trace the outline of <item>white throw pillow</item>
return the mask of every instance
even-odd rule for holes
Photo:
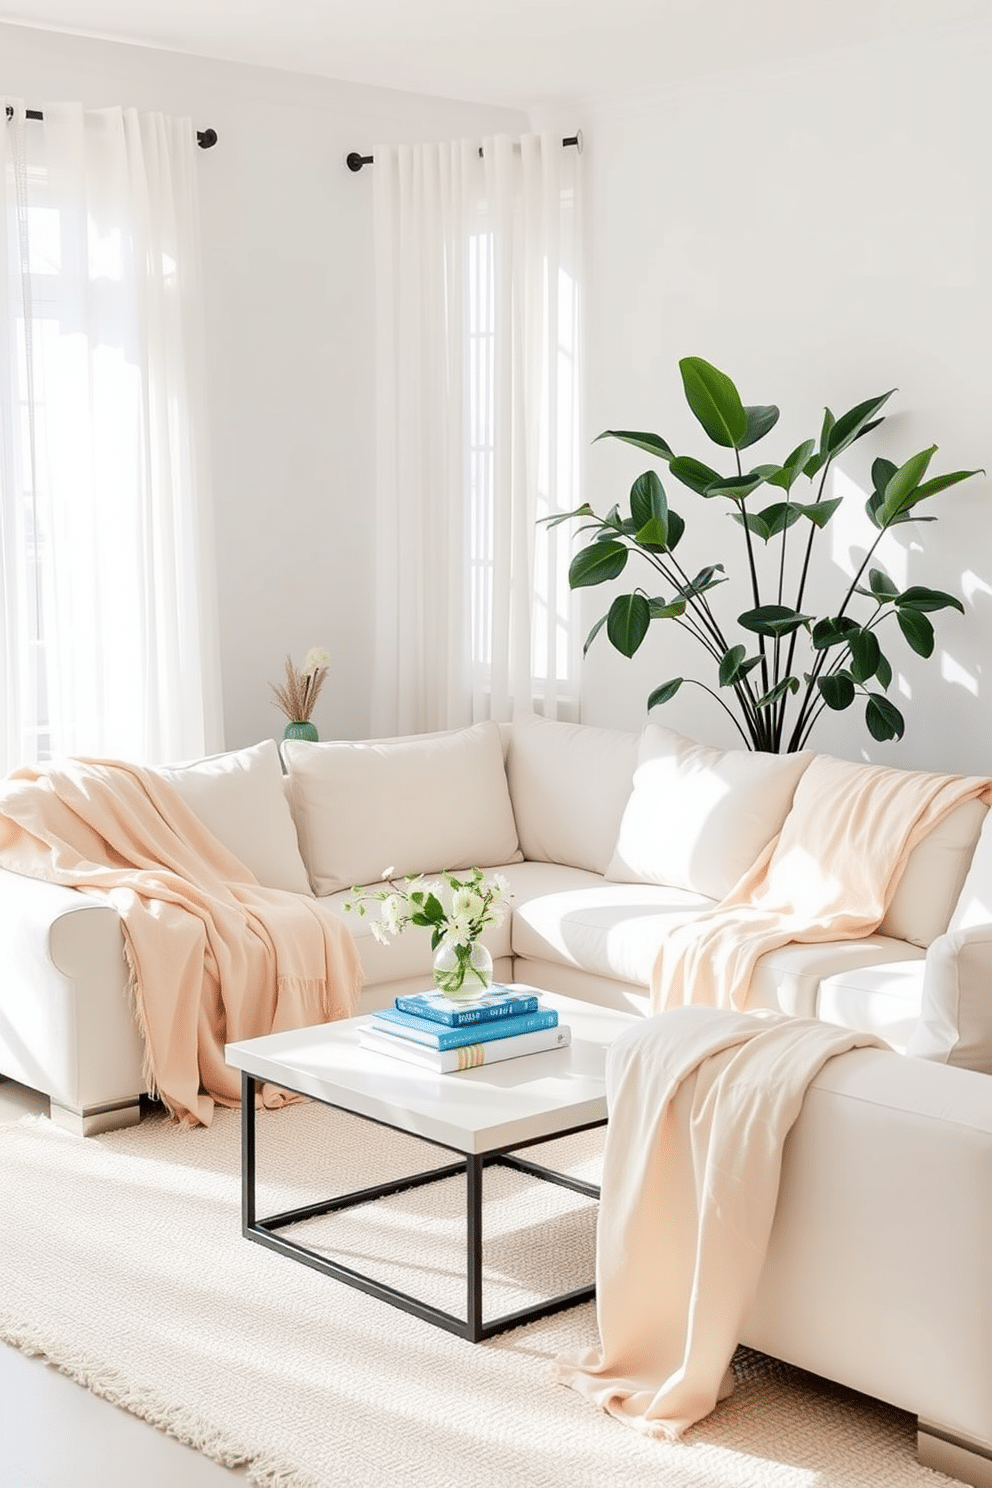
[[[497,723],[483,722],[462,730],[395,739],[324,743],[285,741],[283,746],[301,849],[315,894],[322,895],[355,885],[375,882],[389,869],[396,877],[468,868],[497,866],[521,859],[507,782],[500,731]]]
[[[170,784],[211,833],[252,872],[262,886],[310,895],[311,891],[283,781],[282,769],[277,744],[270,739],[244,749],[225,753],[185,765],[158,768],[153,772]]]
[[[535,714],[524,714],[514,718],[507,761],[509,786],[521,849],[526,860],[555,863],[604,874],[613,853],[624,808],[629,797],[637,754],[638,738],[635,734],[547,719]]]
[[[879,933],[926,948],[949,928],[958,928],[965,922],[954,909],[961,901],[964,886],[983,825],[989,814],[987,805],[977,799],[959,804],[941,820],[912,849],[884,918],[878,928]],[[985,904],[989,904],[990,883],[985,882]],[[992,913],[985,913],[985,920],[992,919]],[[972,887],[977,889],[977,874]]]
[[[606,876],[616,881],[657,883],[693,891],[720,901],[730,892],[780,830],[790,808],[797,783],[814,756],[812,752],[779,755],[737,750],[726,751],[693,742],[662,726],[649,723],[642,732],[632,792],[623,816],[616,848]]]

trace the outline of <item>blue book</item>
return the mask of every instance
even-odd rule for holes
[[[460,1005],[440,992],[398,996],[395,1000],[396,1009],[452,1027],[466,1026],[536,1011],[539,1007],[538,997],[534,994],[514,993],[494,984],[491,993],[474,1001],[469,1005]]]
[[[481,1025],[477,1024],[450,1028],[427,1019],[408,1014],[394,1007],[380,1010],[373,1014],[372,1026],[397,1036],[438,1049],[450,1049],[484,1041],[554,1027],[558,1024],[558,1012],[553,1009],[540,1009],[531,1013],[498,1019]]]

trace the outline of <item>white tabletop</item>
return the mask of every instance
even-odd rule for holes
[[[634,1015],[520,985],[520,990],[538,992],[542,1005],[557,1008],[560,1022],[572,1028],[572,1043],[567,1047],[441,1075],[361,1046],[357,1032],[371,1020],[366,1016],[271,1035],[226,1045],[226,1063],[249,1074],[466,1153],[481,1154],[607,1119],[604,1071],[606,1048],[623,1030],[642,1020]]]

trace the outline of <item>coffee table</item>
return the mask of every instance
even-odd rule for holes
[[[555,1007],[573,1032],[571,1046],[450,1074],[437,1074],[363,1047],[358,1032],[371,1019],[359,1017],[226,1045],[226,1063],[242,1071],[242,1232],[248,1238],[472,1342],[586,1301],[596,1293],[593,1283],[488,1320],[483,1319],[483,1175],[485,1167],[497,1163],[598,1199],[598,1187],[515,1155],[532,1145],[605,1124],[607,1115],[604,1069],[606,1048],[637,1016],[519,985],[519,991],[538,991],[543,1005]],[[455,1162],[270,1216],[256,1216],[256,1085],[265,1081],[459,1154]],[[466,1316],[459,1317],[353,1269],[280,1233],[292,1224],[463,1173],[467,1176]]]

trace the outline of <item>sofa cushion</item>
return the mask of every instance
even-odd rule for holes
[[[508,788],[499,726],[484,721],[465,729],[396,739],[319,743],[285,740],[283,746],[300,846],[315,894],[322,895],[378,880],[387,870],[397,877],[480,866],[508,864],[521,858]]]
[[[962,897],[962,892],[983,826],[989,815],[987,806],[977,799],[961,803],[944,817],[913,849],[879,929],[880,933],[926,948],[949,928],[958,928],[951,918]],[[972,899],[979,899],[978,883],[983,873],[980,865],[968,891]],[[987,852],[990,859],[985,874],[992,872],[992,844],[991,840]],[[988,882],[986,877],[985,905],[989,905]],[[984,919],[992,919],[992,914],[986,913]]]
[[[507,774],[521,850],[527,860],[549,862],[604,873],[613,855],[622,816],[630,793],[638,746],[637,734],[547,719],[533,713],[514,718],[507,760]]]
[[[284,785],[277,744],[270,739],[244,749],[224,753],[185,765],[157,768],[152,772],[172,786],[213,835],[251,871],[262,886],[309,895],[311,891]]]
[[[920,1017],[926,960],[921,956],[917,959],[862,966],[824,978],[820,983],[816,1014],[821,1020],[852,1029],[874,1033],[900,1052],[904,1052]]]
[[[813,757],[811,752],[777,755],[738,750],[725,751],[695,743],[660,725],[648,724],[642,733],[632,794],[623,815],[616,848],[606,874],[611,880],[664,884],[720,900],[729,893],[779,831],[791,805],[796,785]]]
[[[985,924],[992,925],[992,813],[986,812],[981,825],[981,829],[958,897],[950,917],[947,928],[954,931]]]
[[[673,918],[712,907],[713,900],[686,890],[651,884],[619,884],[572,869],[570,879],[561,877],[566,870],[560,869],[544,883],[532,877],[527,895],[513,904],[512,941],[514,956],[575,967],[593,975],[648,987],[659,947]],[[523,865],[552,874],[551,865]]]
[[[809,1018],[818,1017],[821,987],[827,979],[842,979],[849,974],[856,982],[863,969],[882,963],[907,962],[923,966],[925,952],[902,941],[876,933],[861,939],[809,943],[791,942],[769,951],[758,960],[752,974],[747,1005],[749,1009],[763,1008],[778,1009],[793,1016]],[[844,1026],[878,1032],[872,1023],[853,1022]]]

